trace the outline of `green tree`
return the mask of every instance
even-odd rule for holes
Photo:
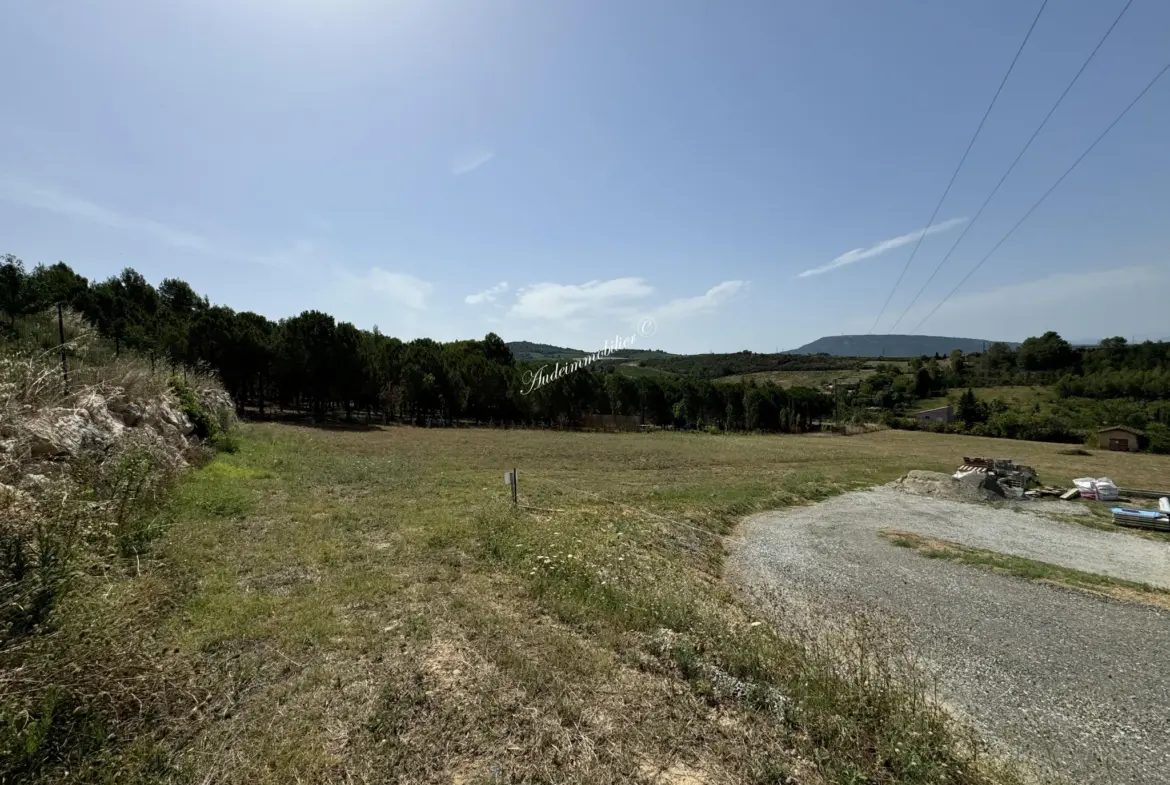
[[[987,421],[986,407],[979,403],[972,389],[969,388],[960,396],[956,411],[956,418],[968,426]]]
[[[929,369],[924,366],[918,368],[915,374],[915,394],[917,398],[926,398],[930,397],[933,385],[933,381]]]
[[[1049,331],[1038,337],[1030,337],[1023,342],[1017,353],[1019,364],[1027,371],[1055,371],[1075,368],[1078,364],[1079,356],[1072,348],[1070,344],[1053,331]]]
[[[24,268],[23,261],[10,254],[5,256],[0,266],[0,308],[9,318],[10,327],[15,327],[17,317],[25,315],[38,309],[40,305],[38,294]]]
[[[58,262],[50,266],[37,265],[29,276],[31,285],[42,305],[49,305],[57,302],[77,308],[83,301],[88,289],[88,280],[79,275],[63,262]]]
[[[359,396],[363,387],[364,375],[361,332],[352,324],[347,322],[337,324],[335,332],[335,348],[333,358],[333,398],[341,402],[345,410],[346,421],[352,420],[352,408],[355,401]]]

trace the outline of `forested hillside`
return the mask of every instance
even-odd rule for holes
[[[714,379],[726,376],[772,371],[850,370],[866,367],[865,358],[849,357],[833,357],[826,355],[797,355],[785,353],[764,354],[744,351],[736,353],[720,353],[640,358],[640,364],[646,367],[703,378]]]
[[[591,413],[638,415],[646,424],[677,427],[790,431],[805,430],[832,411],[832,400],[815,389],[783,389],[775,385],[730,385],[663,374],[632,376],[614,372],[615,362],[590,364],[525,394],[533,375],[543,366],[550,375],[557,360],[519,361],[499,335],[442,344],[426,338],[405,342],[311,310],[279,321],[211,303],[180,279],[165,279],[156,287],[131,268],[102,282],[89,282],[63,263],[26,270],[23,262],[9,255],[0,266],[0,306],[12,331],[21,315],[36,313],[60,301],[81,314],[120,350],[136,351],[158,362],[205,366],[217,373],[240,409],[260,416],[276,408],[321,417],[382,417],[420,423],[467,421],[494,423],[572,425]],[[666,353],[623,349],[622,356],[657,361]]]
[[[517,341],[506,344],[516,359],[526,361],[572,359],[583,356],[587,353],[581,350],[525,341]]]
[[[902,418],[925,400],[951,400],[959,405],[959,422],[945,428],[980,435],[1079,442],[1100,426],[1122,424],[1146,430],[1149,449],[1170,450],[1170,343],[1127,344],[1123,338],[1109,338],[1096,347],[1076,349],[1054,332],[1028,339],[1017,347],[997,342],[981,353],[916,358],[907,364],[828,356],[754,353],[680,355],[637,349],[588,364],[534,389],[531,380],[543,367],[546,377],[573,361],[564,349],[538,344],[516,344],[520,357],[497,335],[442,344],[425,338],[405,342],[311,310],[279,321],[213,304],[180,279],[165,279],[156,288],[131,268],[105,281],[89,282],[62,263],[28,269],[11,255],[0,266],[0,333],[19,331],[20,318],[62,302],[83,316],[120,350],[135,351],[156,362],[208,367],[220,377],[242,413],[262,416],[274,409],[316,417],[381,418],[420,423],[478,422],[571,426],[592,413],[634,415],[647,425],[730,430],[802,431],[830,418],[866,423],[880,418],[895,426],[914,427]],[[741,379],[720,382],[721,377],[762,372],[864,370],[866,375],[856,385],[835,385],[833,392]],[[1040,386],[1052,395],[1027,407],[995,397],[959,395],[967,388],[987,389],[1007,386]],[[618,371],[630,360],[638,362],[637,375]]]
[[[1170,452],[1170,342],[1128,343],[1121,337],[1106,339],[1099,346],[1077,349],[1054,332],[1027,339],[1016,349],[1006,344],[995,344],[976,356],[954,352],[947,358],[916,358],[905,371],[890,364],[862,381],[852,396],[856,409],[871,407],[882,410],[887,423],[910,428],[914,423],[897,417],[922,406],[919,401],[948,399],[957,405],[958,423],[931,428],[978,435],[1051,441],[1081,442],[1100,427],[1122,425],[1145,430],[1143,441],[1153,451]],[[1037,387],[1049,393],[1028,402],[1003,394],[976,395],[975,390]],[[968,393],[955,393],[966,388],[973,390]]]

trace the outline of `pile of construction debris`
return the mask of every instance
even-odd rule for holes
[[[952,476],[959,482],[985,489],[1005,498],[1023,499],[1030,490],[1038,484],[1036,472],[1032,467],[1015,463],[1009,459],[963,457],[963,463]]]
[[[1006,499],[1022,500],[1049,497],[1070,500],[1078,496],[1087,500],[1112,501],[1131,501],[1130,497],[1158,498],[1158,510],[1152,510],[1133,507],[1112,507],[1113,521],[1117,525],[1170,531],[1170,493],[1120,488],[1109,478],[1078,478],[1071,489],[1040,484],[1033,468],[1008,459],[964,457],[962,465],[951,475],[928,471],[912,470],[890,485],[903,492],[968,501],[984,502]]]
[[[981,483],[968,480],[960,481],[945,473],[921,470],[911,470],[890,485],[895,489],[907,493],[920,496],[928,496],[951,500],[973,502],[982,502],[1002,500],[1003,496],[997,485],[992,489],[984,487]]]

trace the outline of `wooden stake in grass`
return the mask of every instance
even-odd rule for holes
[[[513,470],[505,473],[505,482],[510,486],[512,494],[512,499],[514,506],[518,506],[518,494],[517,471],[514,467]]]

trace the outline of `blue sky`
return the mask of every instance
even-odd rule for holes
[[[133,266],[153,281],[180,276],[218,303],[279,318],[313,307],[399,337],[464,338],[486,334],[594,349],[652,316],[658,332],[637,345],[683,352],[788,349],[823,335],[868,332],[1028,27],[1040,0],[969,2],[594,0],[555,2],[396,0],[171,0],[167,3],[43,1],[2,6],[4,110],[0,117],[0,247],[32,263],[63,260],[93,279]],[[1166,76],[960,291],[918,332],[1013,340],[1054,328],[1069,338],[1170,336],[1165,304],[1170,291],[1170,82]],[[1007,182],[897,330],[906,333],[948,292],[1166,63],[1170,3],[1137,0]],[[1122,7],[1125,0],[1051,0],[966,163],[876,331],[888,332]]]

